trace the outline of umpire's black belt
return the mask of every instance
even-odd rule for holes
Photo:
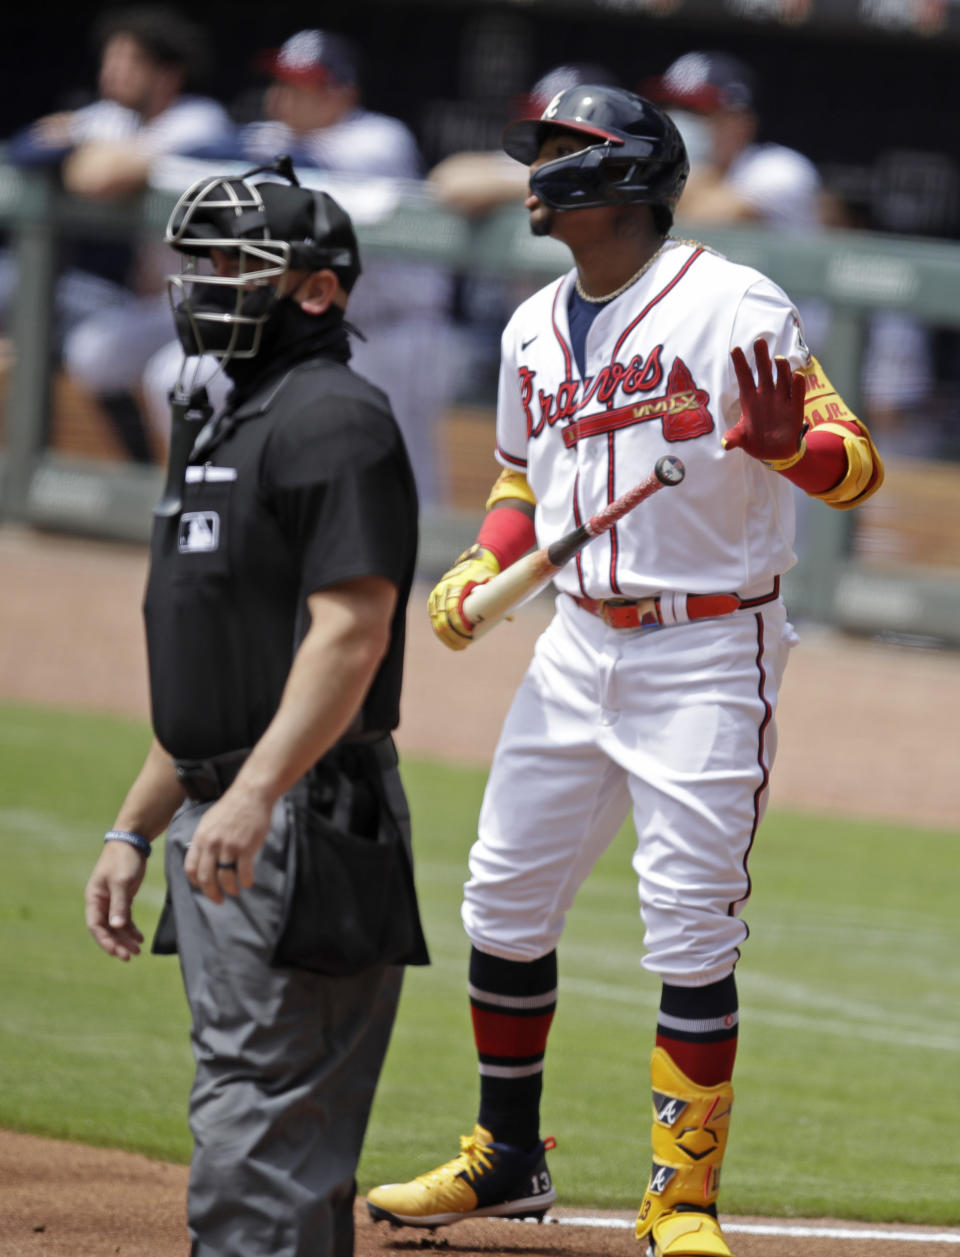
[[[190,759],[174,758],[173,762],[179,784],[188,798],[200,802],[211,802],[217,800],[229,789],[250,753],[250,747],[203,759]],[[395,760],[395,753],[389,731],[371,730],[358,734],[346,735],[338,745],[369,744],[383,747],[385,764]]]
[[[201,760],[187,759],[174,759],[174,766],[179,783],[188,798],[201,802],[209,802],[220,798],[232,784],[250,753],[249,747],[244,749]]]

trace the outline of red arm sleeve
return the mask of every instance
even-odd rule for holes
[[[793,467],[781,473],[787,479],[808,493],[823,493],[839,484],[845,475],[847,468],[847,457],[842,437],[833,432],[822,432],[814,428],[806,434],[806,453],[802,460]],[[853,433],[857,433],[856,424],[843,424]]]
[[[477,537],[477,544],[489,551],[496,557],[503,571],[534,546],[536,541],[534,522],[528,503],[518,500],[502,500],[486,515]]]

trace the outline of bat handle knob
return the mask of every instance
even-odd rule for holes
[[[655,465],[654,471],[657,478],[663,485],[668,486],[679,484],[685,478],[685,465],[679,457],[669,455],[661,457]]]

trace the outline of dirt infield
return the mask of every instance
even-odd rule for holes
[[[783,689],[779,716],[780,752],[772,781],[774,802],[783,806],[957,829],[960,824],[960,792],[952,720],[960,705],[960,656],[837,637],[800,628],[804,644],[794,652]],[[146,558],[144,548],[62,539],[0,529],[0,698],[147,716],[145,669],[139,612]],[[0,1132],[0,1257],[187,1257],[183,1210],[186,1169],[131,1155]],[[419,590],[411,609],[403,718],[397,741],[402,753],[440,754],[464,763],[486,763],[510,697],[550,607],[537,602],[470,651],[469,662],[440,648],[429,633]],[[357,1257],[387,1257],[437,1248],[443,1254],[515,1254],[519,1257],[601,1257],[639,1252],[625,1215],[593,1215],[557,1210],[563,1224],[538,1226],[498,1222],[466,1223],[426,1240],[420,1232],[372,1227],[358,1206]],[[739,1257],[960,1257],[960,1232],[809,1221],[730,1218],[730,1239]],[[437,720],[437,696],[455,691],[462,718]]]
[[[775,805],[951,828],[960,828],[960,776],[956,771],[955,713],[960,711],[960,653],[912,649],[834,635],[800,626],[801,644],[791,655],[778,712],[780,751],[771,779]],[[7,529],[0,532],[0,698],[100,710],[147,718],[147,686],[140,609],[146,562],[143,547],[59,538]],[[411,602],[402,720],[397,739],[401,752],[442,755],[455,761],[483,765],[489,759],[504,712],[529,657],[533,641],[552,613],[549,600],[537,601],[463,655],[444,650],[431,636],[424,611],[425,591],[417,589]],[[438,717],[437,698],[455,693],[459,718]]]
[[[0,1257],[187,1257],[188,1241],[183,1219],[187,1169],[111,1150],[82,1147],[23,1135],[0,1135]],[[646,1251],[633,1239],[631,1214],[563,1209],[553,1210],[554,1224],[538,1225],[492,1220],[463,1223],[431,1233],[371,1224],[361,1201],[356,1206],[356,1257],[404,1257],[408,1254],[436,1252],[442,1257],[640,1257]],[[960,1233],[924,1228],[839,1223],[828,1220],[736,1218],[724,1218],[737,1257],[938,1257],[957,1257]]]

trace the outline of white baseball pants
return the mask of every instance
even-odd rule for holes
[[[748,856],[767,801],[769,774],[776,750],[775,708],[788,649],[797,640],[780,601],[720,618],[661,628],[617,631],[560,594],[555,618],[537,643],[533,659],[506,718],[491,769],[480,814],[478,839],[471,850],[462,914],[468,938],[481,950],[510,960],[531,961],[555,949],[578,889],[632,810],[638,840],[633,859],[645,929],[643,966],[675,985],[699,986],[718,981],[732,971],[748,931],[738,915],[750,891]]]

